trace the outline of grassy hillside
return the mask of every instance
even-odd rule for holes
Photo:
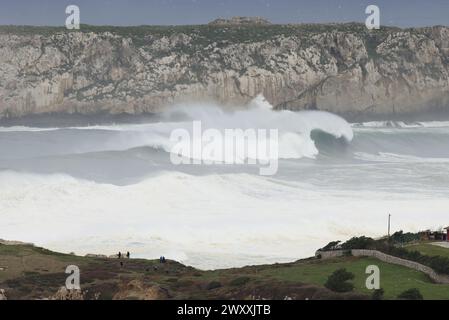
[[[275,278],[288,281],[296,281],[324,285],[328,276],[334,271],[340,268],[344,268],[355,275],[354,283],[356,291],[365,294],[371,294],[370,290],[366,289],[365,283],[367,275],[365,273],[367,265],[377,265],[380,270],[380,285],[385,290],[385,299],[394,299],[402,292],[413,287],[419,289],[425,299],[449,299],[449,285],[433,284],[426,275],[420,272],[400,266],[386,263],[373,258],[347,257],[341,258],[322,261],[318,260],[300,264],[290,268],[285,268],[275,269],[267,268],[264,273]]]
[[[412,251],[417,251],[424,255],[431,256],[438,256],[445,257],[449,258],[449,248],[442,247],[428,243],[421,243],[412,245],[406,247],[407,250]]]
[[[381,286],[385,291],[385,298],[392,299],[405,290],[418,287],[425,299],[449,299],[449,285],[434,284],[422,273],[399,266],[387,264],[371,258],[344,257],[328,260],[308,259],[286,264],[277,264],[211,271],[202,271],[171,261],[161,265],[159,261],[138,259],[122,260],[125,264],[121,267],[118,259],[95,258],[61,254],[35,247],[23,245],[0,245],[0,278],[0,288],[6,289],[9,299],[26,299],[47,298],[53,295],[65,282],[67,276],[64,272],[66,266],[72,264],[79,266],[81,271],[81,285],[83,290],[88,290],[86,298],[92,298],[97,294],[102,299],[141,299],[145,298],[160,299],[282,299],[288,297],[295,299],[368,299],[371,293],[364,286],[366,277],[365,270],[368,265],[378,265],[381,271]],[[341,294],[332,292],[323,287],[329,275],[339,268],[345,268],[354,274],[355,289],[353,293]]]

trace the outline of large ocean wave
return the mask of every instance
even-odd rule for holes
[[[250,102],[248,106],[237,106],[231,111],[215,104],[181,104],[171,107],[161,115],[162,121],[154,123],[135,124],[99,125],[80,127],[50,128],[15,127],[0,128],[0,132],[20,132],[43,133],[56,130],[67,131],[84,131],[93,130],[114,132],[114,136],[107,141],[96,145],[85,143],[76,150],[72,149],[65,144],[61,151],[66,150],[73,153],[79,153],[101,151],[121,151],[141,147],[150,147],[170,152],[176,143],[170,139],[170,134],[176,129],[185,129],[193,139],[203,137],[194,137],[192,125],[192,121],[200,121],[203,130],[214,129],[224,134],[227,129],[257,130],[262,129],[268,130],[273,129],[278,130],[278,146],[279,158],[286,159],[315,158],[320,152],[311,136],[312,132],[323,132],[335,138],[350,142],[353,138],[352,128],[345,120],[340,117],[330,113],[319,111],[308,111],[294,112],[285,110],[277,111],[260,95]],[[247,139],[247,143],[260,145],[265,143],[259,139],[270,139],[270,137],[262,138],[258,136],[256,140]],[[241,158],[256,158],[263,156],[259,154],[244,154]],[[192,145],[199,144],[204,145],[212,142],[204,140],[200,141],[191,141]],[[184,153],[184,157],[192,157],[192,153]],[[225,161],[221,158],[212,160]],[[251,145],[247,149],[253,149]]]

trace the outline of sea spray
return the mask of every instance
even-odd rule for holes
[[[170,152],[170,157],[171,163],[175,165],[186,164],[206,165],[221,164],[243,164],[246,162],[251,165],[259,164],[266,167],[261,167],[258,172],[262,175],[273,175],[277,173],[279,156],[279,148],[278,129],[272,129],[268,130],[262,129],[224,129],[224,133],[218,129],[212,128],[203,131],[201,121],[193,121],[192,126],[192,137],[187,129],[175,129],[170,136],[170,141],[175,143]]]

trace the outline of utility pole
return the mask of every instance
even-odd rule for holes
[[[389,214],[388,217],[388,239],[390,239],[390,226],[391,214]]]

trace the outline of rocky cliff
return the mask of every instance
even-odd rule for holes
[[[0,27],[0,118],[46,113],[132,113],[156,112],[173,103],[189,100],[215,100],[223,104],[236,105],[244,103],[261,93],[277,108],[300,109],[320,109],[342,114],[399,114],[425,112],[434,109],[449,110],[449,27],[413,29],[383,28],[371,31],[358,24],[331,25],[256,25],[248,26],[214,25],[162,27],[151,26],[133,27],[104,27],[82,26],[80,31],[69,31],[62,28],[27,27]]]

